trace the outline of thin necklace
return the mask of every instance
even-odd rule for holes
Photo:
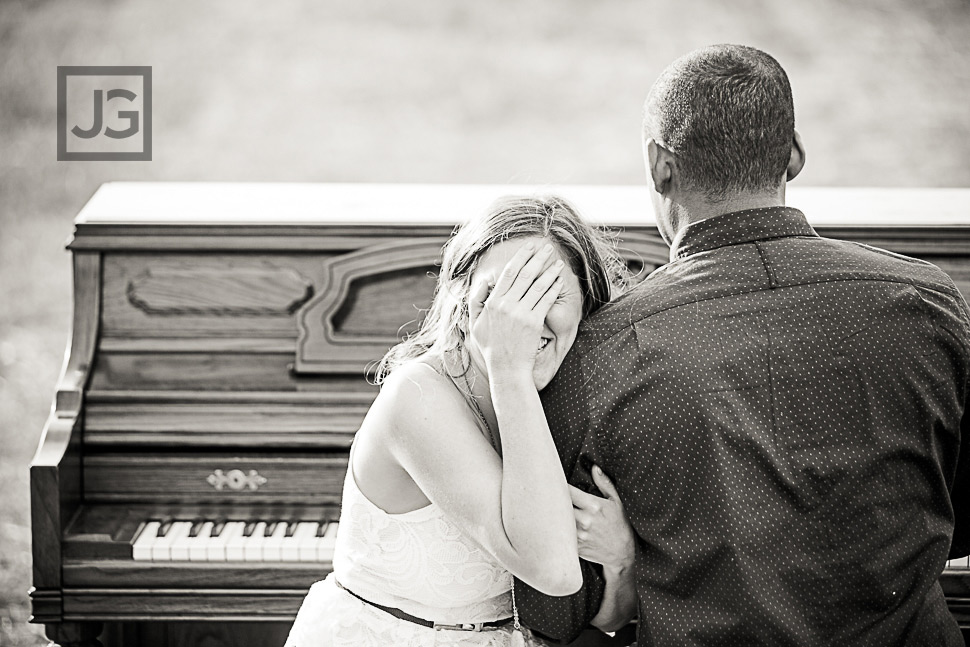
[[[502,454],[499,440],[496,436],[486,418],[473,392],[467,376],[467,370],[462,375],[468,394],[468,398],[488,434],[490,442],[497,453],[501,456]]]

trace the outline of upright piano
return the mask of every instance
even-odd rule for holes
[[[498,195],[549,190],[526,186],[114,183],[102,185],[77,217],[72,241],[74,284],[73,328],[51,412],[31,468],[33,560],[32,616],[59,645],[219,646],[280,645],[308,587],[329,572],[349,444],[377,390],[367,379],[375,361],[415,325],[431,298],[441,246],[457,224],[482,211]],[[792,188],[788,203],[803,210],[822,235],[855,240],[933,261],[950,274],[966,296],[970,296],[970,190],[834,189]],[[645,187],[565,186],[556,188],[592,220],[617,228],[623,257],[642,277],[669,258],[655,225]],[[951,563],[941,578],[953,613],[964,627],[970,627],[970,563]]]

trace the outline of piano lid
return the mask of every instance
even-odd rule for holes
[[[483,211],[493,199],[506,194],[557,193],[574,202],[585,216],[596,222],[626,229],[656,230],[647,186],[534,185],[323,184],[279,183],[167,183],[115,182],[102,185],[76,218],[76,231],[71,249],[157,249],[194,247],[204,249],[334,249],[333,236],[345,237],[353,248],[353,239],[407,235],[419,226],[428,235],[448,235],[455,225]],[[804,211],[815,227],[970,228],[970,189],[880,188],[827,188],[790,186],[787,203]],[[145,240],[139,233],[157,234]]]

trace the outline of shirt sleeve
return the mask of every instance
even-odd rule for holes
[[[954,531],[948,558],[953,559],[970,555],[970,309],[965,300],[958,298],[957,303],[960,323],[952,328],[962,333],[963,342],[962,347],[963,352],[958,354],[962,358],[964,382],[964,398],[962,415],[960,426],[959,450],[955,474],[951,488],[950,495],[955,521]],[[952,290],[959,295],[955,285]]]
[[[956,473],[953,485],[951,489],[951,499],[955,520],[954,532],[949,553],[948,559],[953,559],[970,555],[970,399],[965,404],[960,427],[960,447]]]
[[[597,614],[601,604],[605,582],[600,565],[581,560],[583,584],[579,591],[570,596],[556,597],[545,595],[516,579],[514,583],[516,604],[521,624],[544,637],[565,643],[573,642],[589,625],[589,621]]]
[[[540,394],[551,432],[557,447],[567,480],[570,484],[586,491],[597,492],[590,473],[595,454],[595,438],[591,428],[586,383],[583,374],[583,340],[581,336],[567,355],[555,378]],[[605,582],[601,566],[581,560],[583,585],[574,595],[560,597],[548,596],[517,580],[514,583],[515,600],[521,623],[533,631],[553,640],[570,642],[589,626],[590,620],[598,613],[602,600]]]

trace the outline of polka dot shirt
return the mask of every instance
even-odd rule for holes
[[[970,449],[960,446],[961,432],[969,432],[970,310],[951,280],[932,264],[859,244],[819,237],[798,210],[780,207],[731,213],[690,225],[673,243],[670,260],[631,292],[588,318],[556,378],[541,396],[570,483],[593,492],[589,468],[595,462],[614,480],[638,537],[635,575],[639,604],[638,646],[863,645],[963,645],[937,580],[947,558],[970,553]],[[516,582],[517,603],[524,623],[549,636],[569,641],[581,631],[599,608],[604,587],[599,567],[584,562],[585,585],[577,595],[552,599]]]

